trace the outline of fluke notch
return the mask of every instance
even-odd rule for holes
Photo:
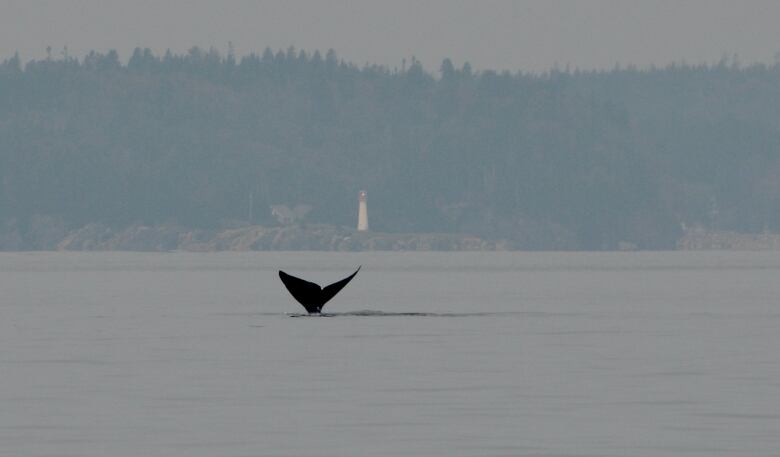
[[[362,267],[358,267],[356,271],[348,277],[322,288],[317,284],[292,276],[280,270],[279,277],[287,289],[291,294],[306,310],[309,314],[320,313],[323,306],[331,299],[344,287],[349,283]]]

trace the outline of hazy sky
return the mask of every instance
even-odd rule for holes
[[[780,47],[780,1],[692,0],[631,1],[627,0],[569,1],[491,1],[469,2],[446,0],[416,1],[337,1],[285,2],[178,0],[157,1],[117,0],[52,1],[0,0],[0,57],[8,57],[18,50],[24,61],[45,56],[49,44],[58,55],[66,44],[71,55],[82,57],[89,50],[117,49],[125,60],[135,46],[149,47],[159,53],[169,48],[180,53],[194,45],[226,51],[231,40],[238,55],[262,51],[267,45],[273,48],[336,49],[341,57],[359,64],[367,62],[399,66],[402,58],[414,55],[428,68],[436,70],[443,57],[451,57],[457,66],[468,60],[474,67],[532,71],[546,70],[555,64],[584,68],[608,68],[617,64],[660,65],[683,60],[692,63],[717,61],[721,56],[737,53],[743,63],[774,62]]]

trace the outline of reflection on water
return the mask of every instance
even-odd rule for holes
[[[260,253],[180,254],[76,253],[0,254],[0,455],[165,456],[261,455],[278,456],[584,456],[775,455],[780,447],[780,312],[778,308],[780,257],[777,253],[514,253],[510,254],[392,253]],[[276,278],[276,269],[303,272],[314,282],[331,283],[357,264],[365,265],[359,277],[330,302],[323,316],[305,315]]]

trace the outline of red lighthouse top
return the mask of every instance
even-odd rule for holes
[[[365,190],[361,190],[359,193],[359,200],[363,202],[365,202],[367,198],[367,193]]]

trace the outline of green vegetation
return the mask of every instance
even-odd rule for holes
[[[139,48],[124,66],[115,52],[33,61],[23,66],[18,55],[0,64],[0,232],[15,230],[24,237],[41,230],[68,230],[96,222],[120,228],[134,223],[167,224],[209,229],[248,219],[250,196],[254,206],[252,223],[273,225],[270,204],[310,204],[309,223],[354,226],[359,188],[368,190],[371,228],[385,232],[448,232],[509,239],[519,248],[615,249],[622,241],[648,249],[673,248],[683,224],[746,232],[780,229],[780,65],[743,67],[727,61],[709,65],[585,72],[553,70],[545,74],[479,72],[444,61],[435,76],[414,60],[402,69],[347,64],[330,51],[324,56],[293,50],[237,58],[194,48],[188,54],[156,56]]]

